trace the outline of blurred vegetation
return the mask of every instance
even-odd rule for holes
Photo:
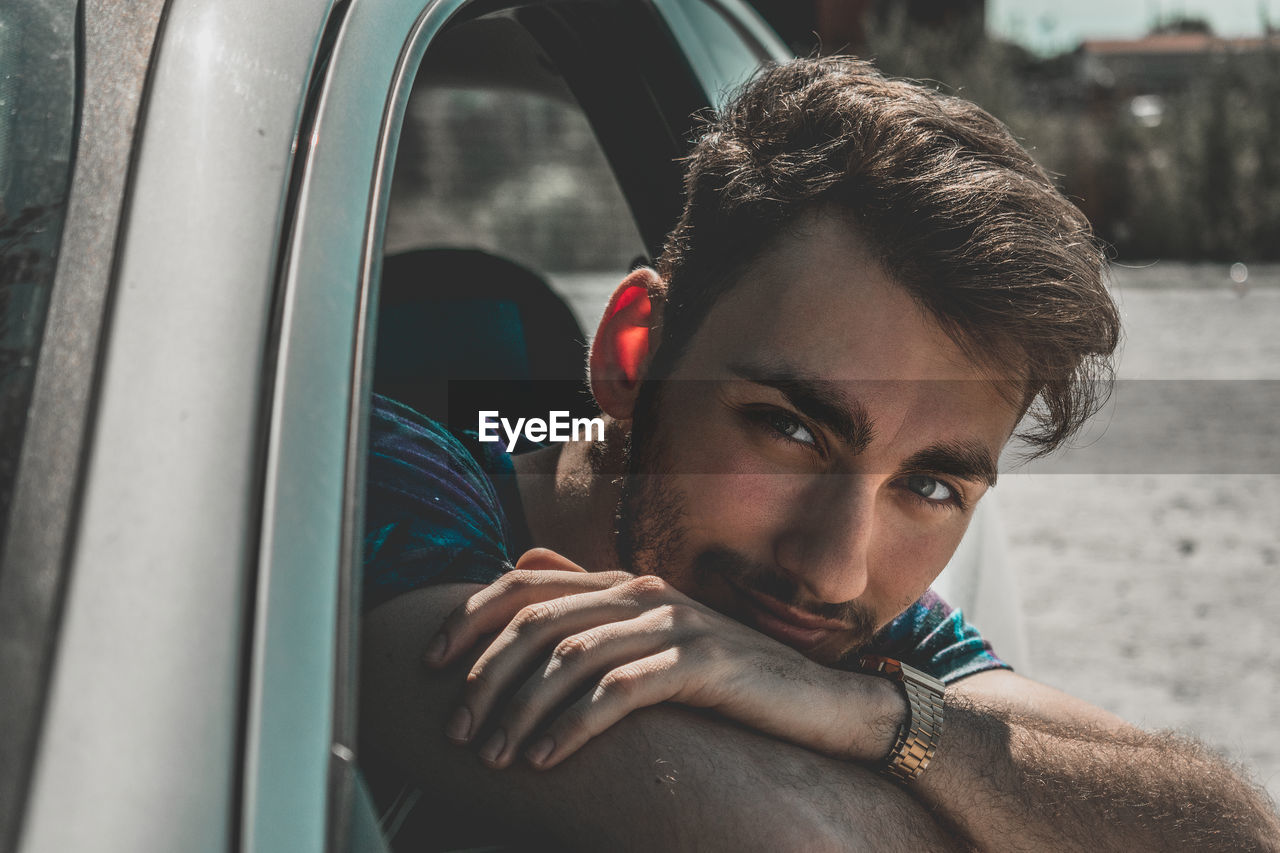
[[[1087,214],[1100,235],[1121,258],[1241,261],[1280,260],[1280,36],[1267,49],[1245,54],[1221,50],[1166,63],[1175,83],[1153,97],[1121,79],[1110,85],[1091,76],[1078,52],[1045,58],[985,34],[981,14],[947,14],[931,23],[907,17],[905,4],[885,0],[866,16],[865,46],[857,52],[874,59],[888,74],[924,80],[977,102],[1004,121]],[[494,91],[421,86],[409,105],[388,225],[389,251],[428,245],[468,245],[497,251],[536,268],[562,271],[623,268],[643,247],[589,126],[570,96],[547,97],[518,89]],[[810,50],[813,22],[796,13],[804,4],[775,0],[773,12],[794,17],[784,31],[800,54]],[[1163,23],[1162,32],[1205,35],[1207,23],[1183,19]]]
[[[1223,52],[1207,56],[1190,85],[1146,101],[1159,114],[1143,116],[1133,93],[1084,80],[1077,53],[1040,59],[1018,46],[987,37],[980,27],[935,29],[913,25],[902,15],[875,16],[868,28],[866,53],[888,74],[924,80],[979,103],[1004,121],[1092,220],[1099,235],[1123,258],[1248,261],[1280,259],[1280,41],[1250,54]],[[1203,22],[1173,21],[1160,28],[1164,32],[1204,32]]]

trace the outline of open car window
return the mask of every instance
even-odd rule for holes
[[[523,4],[452,24],[430,42],[408,97],[389,194],[382,261],[373,390],[457,429],[476,429],[476,413],[483,408],[527,417],[559,409],[585,416],[593,412],[583,380],[585,347],[609,292],[635,265],[654,257],[679,208],[679,176],[676,161],[689,134],[691,112],[705,105],[688,67],[678,55],[669,63],[680,71],[658,77],[608,46],[636,36],[658,48],[673,46],[659,19],[634,6],[572,3]]]
[[[483,18],[452,29],[431,46],[416,80],[406,111],[392,187],[384,251],[390,256],[421,249],[473,249],[511,260],[573,291],[574,284],[586,276],[618,276],[647,251],[623,192],[587,116],[549,55],[513,15]],[[579,322],[592,322],[586,303],[579,303]],[[439,283],[438,288],[462,287],[462,283]]]

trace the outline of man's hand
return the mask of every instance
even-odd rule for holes
[[[428,649],[427,663],[445,667],[486,638],[492,638],[470,671],[461,702],[448,723],[447,736],[460,743],[481,740],[480,757],[493,767],[508,767],[521,752],[533,767],[550,768],[638,708],[669,702],[710,709],[750,727],[826,755],[846,760],[876,760],[887,753],[907,707],[898,690],[885,680],[824,668],[791,648],[689,598],[659,578],[617,572],[589,573],[554,552],[539,548],[524,554],[513,572],[468,599],[450,615]]]

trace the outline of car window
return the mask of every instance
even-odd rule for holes
[[[604,298],[635,264],[652,258],[679,210],[679,181],[675,161],[681,150],[659,105],[669,103],[686,130],[692,110],[687,94],[671,96],[605,47],[618,41],[618,30],[636,28],[600,6],[570,3],[518,7],[469,20],[444,31],[429,46],[407,101],[389,195],[379,307],[373,390],[457,429],[476,429],[480,410],[531,418],[562,410],[584,418],[595,414],[583,380],[585,345],[603,310]],[[651,13],[647,23],[655,46],[663,35]],[[635,17],[638,5],[622,8]]]
[[[73,150],[77,85],[75,59],[75,3],[64,0],[35,0],[6,6],[0,13],[0,547],[1,551],[21,445],[67,205]]]
[[[475,248],[514,261],[546,277],[552,285],[566,292],[581,324],[594,324],[599,306],[574,297],[600,276],[620,278],[633,260],[647,252],[625,197],[588,118],[561,73],[531,34],[514,17],[494,16],[457,27],[431,46],[408,103],[391,193],[385,248],[388,254],[433,247]],[[484,57],[484,68],[474,58]]]

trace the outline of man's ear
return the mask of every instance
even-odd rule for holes
[[[658,282],[657,274],[649,268],[640,268],[628,275],[614,291],[592,342],[589,361],[591,391],[602,411],[618,420],[630,419],[638,389],[658,343],[658,326],[661,314],[661,302],[650,298],[650,287]]]

